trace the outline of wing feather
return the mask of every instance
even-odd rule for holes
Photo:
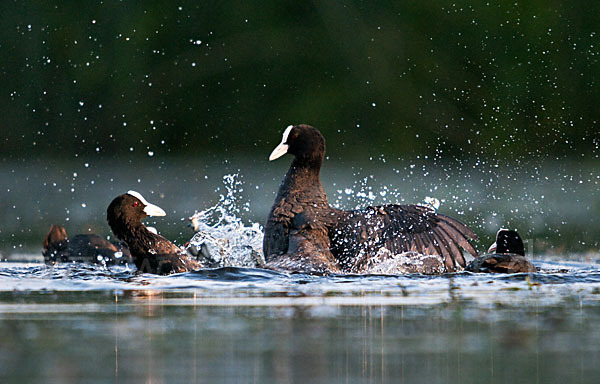
[[[446,241],[447,245],[447,249],[450,254],[451,261],[446,260],[446,265],[451,267],[454,263],[453,260],[456,260],[458,264],[462,267],[464,267],[464,258],[462,254],[462,251],[458,248],[457,243],[453,241],[452,237],[444,230],[444,227],[439,227],[436,233],[440,236]]]
[[[477,240],[477,236],[469,230],[472,234],[472,236],[467,236],[469,235],[463,233],[457,226],[464,225],[456,220],[452,219],[448,217],[445,217],[444,223],[447,224],[443,227],[448,228],[452,228],[456,234],[456,243],[459,245],[469,253],[475,257],[477,257],[477,252],[474,247],[470,244],[468,240],[471,239]]]
[[[440,245],[439,247],[442,255],[444,258],[444,263],[447,269],[452,269],[454,265],[454,259],[451,246],[445,238],[437,231],[433,231],[432,235]]]
[[[350,211],[337,211],[339,220],[333,222],[329,231],[331,240],[331,252],[340,262],[342,269],[348,269],[360,264],[366,264],[361,258],[367,258],[378,252],[382,247],[395,254],[411,251],[442,256],[449,271],[456,266],[465,267],[465,262],[462,252],[459,247],[476,256],[476,251],[469,241],[477,238],[474,232],[461,222],[448,216],[438,213],[427,207],[415,205],[385,205]]]

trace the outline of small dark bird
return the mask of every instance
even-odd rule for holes
[[[496,242],[488,249],[488,253],[476,258],[469,263],[465,270],[473,272],[502,273],[507,273],[536,272],[536,268],[525,256],[524,246],[522,240],[516,231],[505,229],[500,229],[497,234]]]
[[[68,238],[65,228],[59,225],[53,225],[45,238],[43,245],[43,255],[46,264],[52,264],[68,262],[102,263],[107,265],[132,263],[131,255],[126,245],[122,243],[113,243],[95,234],[78,234],[71,238]]]
[[[271,153],[269,160],[274,160],[288,153],[293,155],[294,159],[279,189],[265,226],[263,246],[265,259],[269,268],[305,272],[323,272],[368,273],[372,268],[396,255],[411,251],[416,254],[437,255],[441,270],[450,271],[464,268],[465,262],[460,246],[471,254],[477,255],[469,240],[477,237],[466,225],[453,218],[437,213],[429,207],[418,205],[383,205],[348,211],[335,209],[328,204],[327,196],[320,181],[320,171],[325,152],[325,140],[317,129],[308,125],[288,126],[283,135],[282,141]],[[435,270],[429,264],[426,270]]]
[[[126,243],[129,248],[134,262],[139,272],[159,274],[163,275],[196,270],[202,268],[202,264],[186,255],[186,252],[165,238],[148,230],[141,220],[148,216],[166,216],[165,212],[157,206],[149,203],[137,192],[131,190],[126,193],[116,197],[110,204],[107,210],[107,217],[108,223],[116,237]]]

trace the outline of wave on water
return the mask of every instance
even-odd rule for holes
[[[501,274],[490,274],[461,272],[438,275],[407,274],[395,275],[378,274],[358,275],[312,275],[299,273],[287,274],[264,269],[241,267],[230,267],[210,268],[189,272],[164,276],[148,274],[136,274],[134,266],[122,265],[107,266],[77,263],[59,264],[52,266],[36,263],[0,263],[0,291],[27,289],[38,290],[112,289],[117,287],[121,289],[141,289],[188,287],[199,287],[209,282],[232,283],[257,283],[272,284],[282,289],[281,285],[291,288],[308,284],[319,285],[347,285],[363,291],[372,288],[376,289],[380,284],[396,287],[400,285],[418,287],[434,283],[447,285],[448,279],[463,285],[469,285],[493,282],[510,284],[514,283],[518,284],[527,283],[529,287],[539,285],[600,284],[600,265],[570,262],[568,264],[537,260],[533,262],[542,269],[537,273]]]

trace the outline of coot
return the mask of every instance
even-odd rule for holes
[[[536,268],[525,256],[524,246],[522,240],[516,231],[502,228],[498,231],[496,241],[488,250],[488,254],[483,255],[474,259],[467,265],[466,270],[473,272],[502,273],[507,273],[536,272]]]
[[[52,264],[68,262],[102,263],[107,265],[132,263],[131,255],[126,245],[122,243],[113,243],[95,234],[78,234],[71,238],[68,238],[65,228],[59,225],[53,225],[44,240],[43,247],[43,254],[46,264]]]
[[[116,237],[127,244],[139,272],[158,274],[162,275],[196,270],[202,267],[201,263],[187,255],[183,250],[165,238],[148,230],[141,220],[148,216],[165,216],[165,212],[158,206],[148,203],[139,192],[129,191],[127,193],[117,196],[110,204],[107,210],[107,217],[108,223]]]
[[[308,125],[287,126],[280,144],[271,153],[269,160],[274,160],[288,153],[293,155],[294,159],[281,184],[265,226],[263,248],[266,262],[270,268],[304,272],[320,272],[367,273],[379,264],[402,253],[436,255],[442,271],[451,271],[464,268],[465,263],[460,246],[471,254],[477,255],[469,240],[478,238],[467,226],[455,219],[436,212],[430,207],[418,205],[401,205],[393,204],[348,211],[335,209],[328,204],[327,196],[320,181],[320,171],[325,152],[325,140],[317,129]],[[436,270],[429,263],[422,270]],[[418,267],[413,272],[422,272]]]

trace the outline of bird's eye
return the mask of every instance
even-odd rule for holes
[[[139,203],[136,201],[134,202],[133,203],[133,207],[138,207]]]

